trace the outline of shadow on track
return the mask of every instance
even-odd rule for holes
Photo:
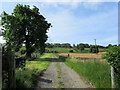
[[[67,57],[61,56],[58,57],[60,58],[43,58],[33,60],[35,61],[43,61],[56,62],[65,62],[65,61]]]

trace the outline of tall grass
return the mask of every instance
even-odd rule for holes
[[[84,78],[91,82],[95,88],[111,88],[111,81],[110,70],[110,66],[105,62],[101,62],[97,61],[93,62],[87,61],[89,62],[81,62],[78,60],[74,58],[70,58],[66,60],[65,64],[67,65],[74,70],[80,75]]]
[[[36,60],[38,61],[26,61],[26,64],[25,69],[20,69],[22,68],[16,69],[16,82],[17,86],[15,87],[20,88],[33,88],[35,86],[37,77],[38,77],[43,70],[47,69],[48,65],[49,67],[50,62],[44,61],[40,61]]]

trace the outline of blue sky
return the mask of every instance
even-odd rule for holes
[[[118,3],[116,2],[81,2],[71,3],[65,2],[67,3],[59,2],[36,2],[2,2],[2,9],[0,9],[0,12],[4,11],[3,10],[10,14],[13,10],[16,5],[16,4],[20,3],[21,4],[29,4],[31,7],[31,9],[33,5],[37,6],[40,10],[40,12],[45,18],[46,16],[46,20],[51,23],[53,27],[48,31],[48,37],[49,37],[47,42],[54,43],[69,43],[74,44],[83,43],[94,44],[94,39],[97,39],[97,44],[102,45],[108,45],[109,43],[113,44],[117,44],[118,42]],[[0,37],[0,42],[4,42],[1,39]]]

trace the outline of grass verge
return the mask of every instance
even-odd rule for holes
[[[33,88],[35,86],[36,82],[36,80],[40,74],[43,70],[47,69],[48,65],[49,67],[50,62],[46,61],[26,61],[26,64],[25,69],[20,69],[22,68],[16,69],[16,87],[19,88]]]
[[[61,67],[59,62],[57,62],[56,65],[57,70],[58,74],[57,77],[59,81],[58,84],[59,85],[58,88],[64,88],[64,84],[61,80],[61,75],[62,71],[61,73]]]
[[[91,82],[95,88],[111,88],[111,81],[110,70],[110,66],[105,62],[101,63],[97,61],[93,62],[88,62],[90,61],[86,62],[81,62],[77,59],[73,58],[68,58],[65,63],[65,64],[74,70],[80,75],[84,78]]]

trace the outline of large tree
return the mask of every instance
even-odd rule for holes
[[[48,37],[47,34],[46,35],[48,29],[50,28],[51,24],[47,22],[45,18],[39,13],[39,9],[35,6],[31,9],[29,5],[22,5],[18,4],[14,9],[12,14],[10,15],[5,12],[3,12],[2,16],[1,14],[2,18],[2,26],[4,27],[3,31],[3,35],[6,41],[6,44],[10,46],[14,47],[15,50],[19,50],[20,47],[24,45],[25,45],[26,49],[26,55],[27,57],[31,57],[31,53],[35,51],[35,49],[40,49],[40,53],[44,53],[43,52],[45,49],[45,43]]]

